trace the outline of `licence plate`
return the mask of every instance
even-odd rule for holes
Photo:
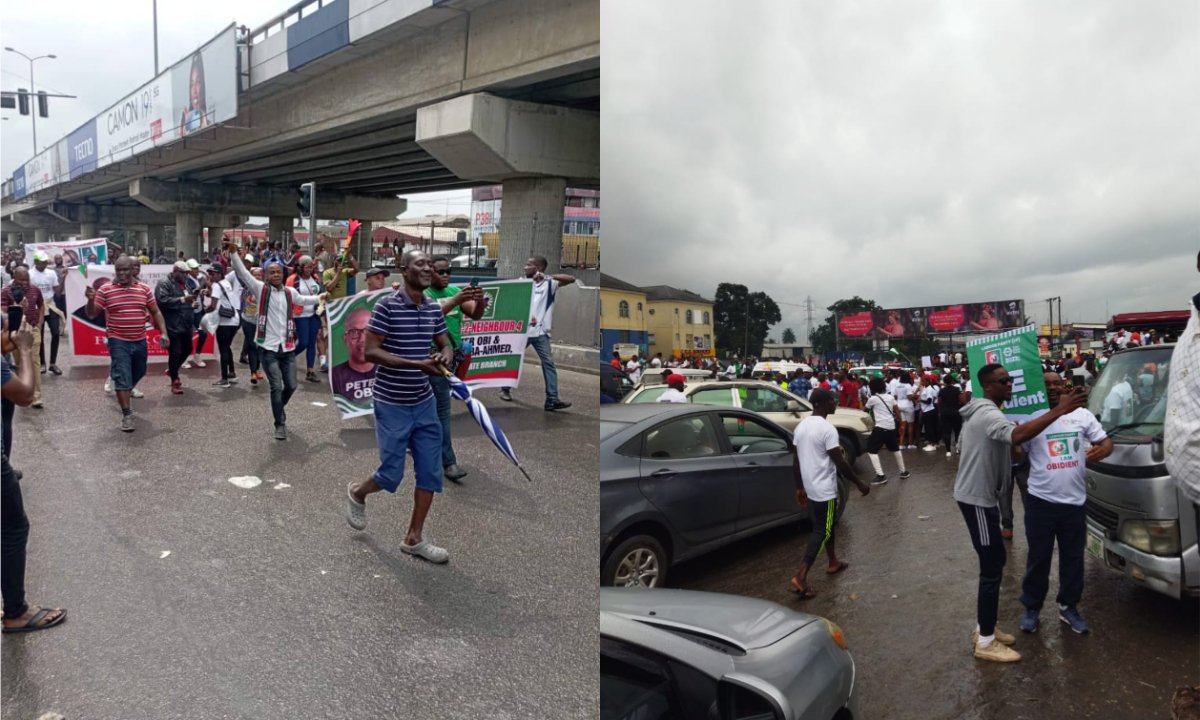
[[[1104,555],[1104,543],[1101,536],[1089,532],[1087,535],[1086,545],[1086,549],[1088,553],[1098,558],[1103,559]]]

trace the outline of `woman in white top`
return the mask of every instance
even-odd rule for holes
[[[322,321],[316,314],[316,308],[312,306],[304,306],[302,311],[294,317],[296,333],[296,353],[304,352],[306,363],[306,380],[310,382],[319,382],[316,372],[317,346],[317,337]],[[298,258],[297,273],[288,278],[286,284],[293,287],[299,296],[320,295],[324,290],[320,281],[315,277],[316,265],[310,256],[305,255]]]
[[[911,375],[905,371],[900,374],[899,382],[893,387],[892,392],[900,413],[899,440],[902,449],[915,449],[914,427],[915,413],[915,407],[913,401],[916,390],[912,384]]]
[[[921,414],[921,421],[924,438],[923,451],[933,451],[937,449],[937,444],[940,437],[940,430],[938,426],[937,404],[940,388],[935,375],[926,375],[922,380],[922,385],[919,395]]]
[[[241,325],[240,315],[241,293],[240,285],[235,288],[231,278],[225,278],[224,268],[218,264],[213,264],[208,271],[211,282],[211,303],[208,310],[215,306],[218,317],[216,340],[220,358],[221,379],[213,384],[220,387],[227,387],[237,382],[232,347],[232,343]]]

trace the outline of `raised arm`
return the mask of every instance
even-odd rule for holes
[[[256,296],[261,294],[264,283],[253,276],[246,267],[242,258],[246,250],[237,247],[234,243],[227,241],[223,244],[228,251],[229,249],[230,262],[236,276],[243,287],[250,289]]]

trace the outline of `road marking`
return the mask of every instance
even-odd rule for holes
[[[168,550],[163,550],[165,551],[162,551],[159,557],[160,559],[164,559],[170,555],[172,551]]]
[[[251,489],[261,484],[262,480],[255,476],[237,476],[228,478],[228,481],[238,487],[245,489]]]

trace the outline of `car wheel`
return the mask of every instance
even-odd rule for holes
[[[853,467],[857,459],[857,455],[854,442],[844,434],[839,433],[839,444],[848,463]]]
[[[602,578],[602,585],[622,587],[661,587],[665,581],[669,561],[661,543],[652,536],[643,534],[630,537],[621,542],[610,554],[603,569]]]

